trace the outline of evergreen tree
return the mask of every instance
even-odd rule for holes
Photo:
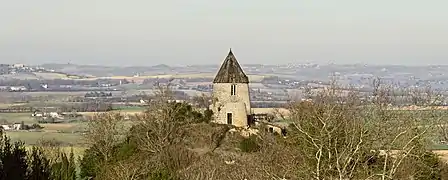
[[[91,178],[96,176],[97,172],[99,172],[102,164],[104,160],[101,157],[95,150],[96,149],[92,147],[90,148],[85,150],[80,165],[80,177],[84,179],[85,178]]]
[[[25,179],[27,174],[27,170],[26,151],[24,146],[22,142],[18,142],[11,144],[10,140],[7,136],[0,133],[0,160],[1,164],[0,179],[3,180],[21,180]]]
[[[50,179],[51,171],[49,160],[47,159],[39,148],[33,147],[32,152],[29,163],[30,168],[27,179],[30,180],[48,180]]]
[[[63,152],[60,152],[58,156],[58,161],[52,165],[52,179],[59,180],[72,180],[76,179],[76,167],[75,160],[73,152],[73,150],[71,150],[69,157]]]
[[[49,159],[43,153],[42,149],[35,147],[32,148],[31,152],[28,152],[28,157],[24,144],[20,142],[11,143],[10,138],[0,132],[0,180],[42,180],[59,179],[57,178],[51,178],[52,170]],[[73,167],[75,167],[74,160],[69,163]],[[60,173],[58,172],[52,172],[55,173]],[[75,178],[71,178],[71,180]]]

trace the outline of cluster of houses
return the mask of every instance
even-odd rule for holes
[[[26,91],[29,89],[24,86],[0,86],[0,91],[6,91],[13,92]]]
[[[0,75],[7,74],[15,74],[21,72],[54,72],[54,70],[48,70],[41,67],[31,67],[27,66],[24,64],[0,64]]]
[[[24,86],[0,86],[0,91],[17,92],[22,92],[31,90],[32,88]],[[47,89],[48,87],[48,85],[46,84],[40,84],[39,87],[39,89]]]
[[[34,117],[50,118],[61,119],[63,119],[63,116],[57,112],[51,112],[47,113],[47,112],[36,111],[32,113],[31,116]]]
[[[1,130],[9,131],[16,130],[22,130],[23,128],[22,123],[15,123],[11,125],[7,124],[3,124],[0,126]]]
[[[34,124],[30,125],[24,124],[24,122],[20,122],[22,123],[7,124],[5,123],[0,125],[0,131],[11,131],[28,130],[38,130],[43,128],[38,124]]]
[[[42,120],[49,119],[65,119],[65,117],[74,117],[83,116],[81,115],[72,113],[68,113],[48,112],[49,113],[46,112],[36,111],[32,113],[31,116],[37,118],[41,118]],[[38,129],[43,128],[38,125],[39,124],[27,125],[22,122],[23,123],[16,123],[12,124],[6,123],[0,125],[0,131],[12,131],[27,130]],[[40,121],[39,121],[39,123],[44,123]]]
[[[18,92],[20,92],[27,91],[31,89],[30,87],[22,86],[0,86],[0,91]],[[39,87],[39,89],[47,89],[48,87],[48,85],[46,84],[40,84]]]
[[[80,114],[74,113],[68,112],[70,113],[62,113],[54,112],[50,112],[34,111],[31,115],[31,116],[36,118],[47,119],[51,118],[54,119],[65,119],[67,117],[74,118],[78,117],[82,117],[82,115]]]

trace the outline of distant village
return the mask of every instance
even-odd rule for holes
[[[71,74],[37,66],[27,66],[23,64],[0,64],[0,92],[19,92],[24,93],[19,101],[29,101],[31,97],[26,96],[26,92],[76,92],[83,93],[82,97],[71,97],[69,101],[74,102],[91,102],[98,101],[110,103],[142,104],[150,93],[159,86],[170,85],[178,101],[188,101],[200,94],[211,95],[213,77],[187,76],[176,78],[144,78],[143,73],[136,72],[133,76],[120,76],[124,78],[97,77],[88,79],[84,76]],[[300,65],[293,64],[272,66],[250,65],[244,67],[249,74],[274,74],[268,76],[264,76],[255,82],[251,82],[249,90],[254,107],[280,107],[292,100],[305,100],[310,98],[307,91],[314,92],[324,89],[330,85],[329,81],[330,77],[336,77],[338,81],[348,89],[353,89],[365,94],[369,94],[373,92],[372,80],[376,73],[382,76],[382,83],[386,83],[395,88],[424,87],[430,85],[435,90],[439,90],[444,96],[448,95],[446,91],[443,71],[442,67],[429,67],[435,70],[423,78],[400,72],[411,68],[404,69],[392,66],[388,68],[370,67],[363,65],[318,65],[309,63]],[[207,67],[197,67],[191,66],[180,68],[165,66],[159,66],[149,69],[159,73],[165,74],[169,71],[174,73],[197,72],[201,69],[205,72],[215,72]],[[19,78],[19,74],[32,75],[41,73],[47,74],[62,74],[68,78],[47,78],[43,77],[31,78]]]
[[[17,74],[38,73],[44,72],[47,73],[57,73],[55,70],[38,67],[29,67],[23,64],[11,64],[13,65],[2,64],[0,67],[0,75],[10,75],[6,78],[0,78],[0,91],[9,92],[73,92],[77,91],[82,92],[86,92],[85,98],[101,98],[116,99],[119,97],[113,96],[111,92],[115,92],[122,91],[124,86],[131,85],[135,90],[144,89],[153,89],[158,86],[165,86],[169,84],[176,92],[176,96],[181,100],[186,100],[195,94],[205,93],[208,94],[212,91],[212,77],[202,78],[150,78],[137,82],[130,79],[114,79],[105,77],[90,80],[64,79],[18,79],[11,75]],[[288,101],[289,95],[287,91],[281,90],[283,88],[293,89],[303,85],[303,82],[273,78],[267,78],[255,87],[251,88],[252,97],[254,101],[276,101],[281,103]],[[131,96],[129,97],[121,97],[118,99],[129,98],[136,103],[141,101]],[[137,96],[140,94],[133,94]]]
[[[154,97],[153,93],[161,86],[170,86],[173,92],[173,102],[185,102],[199,107],[206,108],[211,99],[213,77],[205,76],[160,77],[146,78],[138,73],[132,76],[117,76],[122,78],[101,77],[91,78],[75,74],[70,74],[49,68],[45,68],[37,66],[30,67],[23,64],[0,64],[0,102],[20,105],[5,107],[0,107],[0,113],[24,113],[37,120],[38,124],[13,123],[0,119],[0,130],[7,131],[39,131],[43,128],[39,124],[52,123],[62,123],[85,120],[85,113],[104,112],[126,108],[134,108],[141,111]],[[270,66],[260,66],[246,67],[246,71],[250,73],[273,74],[277,73],[277,75],[262,76],[256,80],[252,79],[249,88],[252,108],[284,108],[292,101],[311,101],[318,92],[330,86],[330,76],[336,77],[341,84],[341,93],[349,89],[358,91],[368,101],[373,92],[372,81],[373,74],[358,72],[356,65],[350,67],[342,66],[344,70],[332,72],[323,66],[309,64],[307,65]],[[394,88],[425,87],[435,83],[434,90],[438,90],[440,99],[430,101],[437,102],[439,106],[447,106],[448,102],[445,97],[448,96],[443,78],[433,75],[428,78],[420,78],[403,74],[395,76],[383,76],[382,81]],[[425,97],[425,92],[411,97],[405,94],[396,96],[403,105],[412,104],[413,99],[421,99]],[[187,68],[177,69],[159,66],[153,70],[159,73],[168,68],[172,72],[194,72],[199,71]],[[198,104],[194,99],[201,96],[210,99],[204,104]],[[256,118],[270,120],[269,116],[261,116]],[[382,68],[379,72],[386,73],[388,69]],[[393,78],[402,79],[399,83]],[[304,73],[311,73],[308,78]],[[63,95],[57,97],[57,93]]]
[[[11,74],[21,73],[32,72],[54,72],[54,70],[51,70],[45,69],[41,67],[31,67],[27,66],[24,64],[0,64],[0,75]]]

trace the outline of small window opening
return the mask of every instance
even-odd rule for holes
[[[231,86],[231,95],[235,95],[236,93],[236,86],[237,85],[233,84]]]
[[[232,113],[227,113],[227,124],[232,124]]]

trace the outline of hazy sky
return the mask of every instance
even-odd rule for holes
[[[248,0],[16,0],[0,0],[0,63],[65,63],[119,65],[152,65],[164,63],[170,65],[185,64],[220,64],[231,47],[241,64],[253,63],[274,64],[312,61],[322,63],[415,64],[448,64],[448,0]]]

